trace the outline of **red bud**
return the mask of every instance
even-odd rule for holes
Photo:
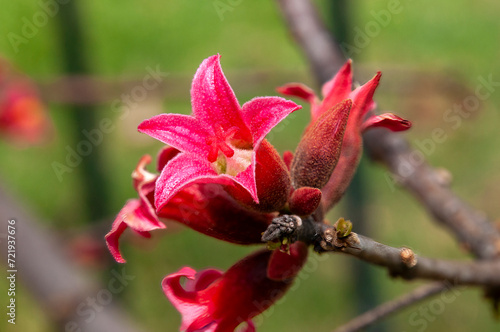
[[[338,161],[340,155],[343,138],[347,122],[352,105],[352,101],[348,99],[339,103],[321,115],[313,125],[308,128],[297,148],[291,169],[292,183],[295,188],[306,187],[322,188],[328,181]]]
[[[300,216],[306,216],[312,214],[316,210],[319,205],[321,201],[322,194],[320,189],[309,187],[301,187],[293,192],[291,196],[289,201],[290,209],[291,213]]]

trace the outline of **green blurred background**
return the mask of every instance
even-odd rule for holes
[[[136,127],[141,120],[161,112],[190,113],[189,90],[192,76],[203,59],[216,53],[222,54],[222,66],[241,104],[257,95],[275,95],[274,88],[289,81],[301,81],[317,88],[301,50],[294,44],[275,3],[271,1],[223,1],[202,0],[180,1],[106,1],[77,1],[86,46],[84,55],[91,75],[110,81],[141,80],[152,67],[170,73],[165,79],[167,87],[159,96],[155,94],[122,117],[111,104],[120,95],[112,95],[97,107],[97,120],[111,118],[116,126],[94,150],[101,152],[106,183],[92,188],[97,194],[104,190],[107,201],[105,211],[109,224],[127,199],[136,196],[131,184],[130,174],[142,154],[155,155],[162,144],[137,132]],[[426,156],[432,165],[448,169],[453,175],[453,189],[468,202],[498,222],[500,189],[498,133],[500,93],[496,90],[455,129],[444,118],[445,112],[475,92],[480,76],[500,83],[500,3],[492,0],[417,1],[401,0],[398,5],[401,10],[369,37],[366,44],[353,54],[356,77],[363,83],[379,69],[384,73],[376,98],[379,106],[411,120],[415,126],[406,136],[416,145],[430,138],[434,128],[442,128],[448,137]],[[199,269],[210,267],[225,269],[256,248],[235,246],[209,238],[190,230],[172,226],[170,230],[148,242],[139,241],[133,236],[124,237],[122,248],[128,261],[126,271],[136,277],[119,296],[130,316],[148,331],[178,331],[180,316],[163,295],[160,284],[163,277],[186,265]],[[55,128],[55,138],[45,146],[20,150],[0,141],[0,177],[2,185],[18,197],[50,227],[67,236],[73,236],[88,227],[92,214],[84,202],[82,170],[77,167],[59,181],[52,167],[54,161],[64,163],[68,147],[76,146],[71,111],[65,103],[54,101],[48,105]],[[310,265],[301,273],[297,286],[257,321],[259,331],[329,331],[356,315],[352,278],[352,259],[338,255],[317,258],[313,253]],[[368,225],[370,236],[391,246],[409,246],[419,254],[440,258],[468,259],[468,255],[447,232],[435,224],[415,199],[392,184],[385,169],[366,160],[363,165],[366,182]],[[0,16],[0,53],[22,71],[44,86],[65,73],[65,69],[57,17],[52,18],[16,52],[6,36],[11,32],[20,34],[25,17],[29,20],[41,9],[39,2],[23,0],[4,3]],[[500,325],[494,320],[491,308],[477,289],[463,289],[454,301],[417,324],[415,320],[424,317],[418,312],[426,303],[412,307],[386,321],[388,331],[471,331],[497,331]],[[348,4],[348,36],[353,40],[368,24],[377,25],[376,14],[395,1],[359,0]],[[53,331],[54,327],[28,292],[20,287],[18,323],[12,331]],[[284,126],[277,127],[269,137],[279,151],[293,150],[308,119],[308,105],[291,116]],[[421,283],[392,280],[382,269],[372,268],[371,272],[380,302],[412,289]],[[330,1],[316,1],[325,19],[333,26]],[[341,216],[349,218],[341,204],[330,213],[329,220],[334,221]],[[108,266],[91,270],[106,281],[110,276]],[[223,12],[216,6],[221,3],[231,9]],[[1,279],[0,288],[6,290],[6,280]],[[8,327],[1,319],[0,330]]]

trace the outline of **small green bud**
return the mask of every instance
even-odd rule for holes
[[[341,238],[347,237],[351,232],[353,227],[352,222],[343,218],[339,218],[336,224],[336,228],[338,233],[338,237]]]

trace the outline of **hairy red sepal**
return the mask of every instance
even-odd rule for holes
[[[291,186],[290,174],[285,164],[275,149],[267,140],[263,140],[256,154],[256,177],[257,191],[259,200],[259,204],[255,203],[253,199],[245,189],[238,185],[225,188],[238,202],[254,210],[261,212],[269,212],[278,211],[286,204]]]

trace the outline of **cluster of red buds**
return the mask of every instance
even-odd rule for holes
[[[142,236],[149,237],[152,230],[166,228],[162,220],[174,220],[208,236],[236,244],[267,244],[267,248],[260,250],[241,260],[224,272],[212,268],[198,272],[187,266],[165,277],[162,284],[164,293],[182,315],[181,331],[232,331],[243,322],[245,331],[255,331],[252,318],[268,308],[285,293],[306,261],[310,242],[306,237],[298,237],[295,232],[302,222],[323,223],[325,214],[342,196],[351,181],[362,153],[362,133],[372,127],[384,127],[394,131],[406,130],[411,126],[409,122],[392,114],[375,115],[373,97],[380,80],[380,72],[365,84],[352,90],[351,60],[322,88],[323,102],[306,86],[294,83],[277,88],[281,94],[303,98],[311,104],[311,119],[294,154],[285,151],[283,158],[265,138],[272,128],[292,112],[302,108],[297,103],[278,97],[257,97],[240,106],[220,67],[220,55],[214,55],[203,61],[194,77],[191,90],[192,115],[162,114],[142,122],[137,129],[168,145],[157,156],[157,174],[148,172],[146,168],[152,158],[144,155],[131,177],[140,198],[129,200],[119,213],[106,239],[110,251],[118,262],[125,262],[118,248],[119,237],[129,227]]]

